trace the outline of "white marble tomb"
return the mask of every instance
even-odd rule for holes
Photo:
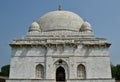
[[[109,52],[109,48],[111,44],[107,42],[107,40],[103,38],[95,38],[91,25],[87,21],[83,21],[83,19],[78,15],[72,12],[68,11],[60,10],[56,10],[58,11],[53,11],[49,12],[41,17],[39,20],[34,22],[30,25],[29,30],[26,37],[23,37],[19,39],[14,39],[12,43],[10,44],[12,53],[11,54],[11,61],[10,74],[9,78],[6,82],[57,82],[61,81],[66,82],[116,82],[112,79],[111,75],[110,60]]]

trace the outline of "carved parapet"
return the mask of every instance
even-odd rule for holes
[[[35,33],[31,32],[33,33],[28,33],[27,37],[30,38],[34,38],[45,39],[49,39],[47,38],[52,39],[71,39],[84,38],[94,38],[94,36],[93,32],[78,32],[64,31],[52,31],[48,32],[43,32]]]
[[[32,46],[36,47],[37,46],[41,46],[50,47],[54,45],[55,46],[60,46],[58,45],[73,47],[77,47],[77,45],[83,44],[87,47],[88,47],[92,46],[90,47],[99,46],[109,47],[110,45],[111,44],[107,43],[106,39],[101,38],[89,39],[90,38],[86,39],[87,38],[79,39],[48,39],[50,38],[46,39],[34,39],[26,38],[24,39],[19,39],[13,40],[13,41],[10,45],[11,47],[16,46],[17,47],[18,46],[22,47],[20,46],[26,46],[27,47]]]

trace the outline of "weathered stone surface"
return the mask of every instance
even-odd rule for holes
[[[80,31],[80,27],[72,27],[76,25],[71,25],[65,26],[68,24],[64,24],[64,25],[65,29],[63,31],[63,27],[52,27],[56,25],[61,25],[61,22],[60,23],[55,19],[51,19],[55,21],[54,23],[50,23],[53,21],[48,22],[51,18],[44,19],[43,20],[44,16],[41,21],[43,22],[39,21],[39,26],[35,24],[30,29],[27,36],[20,39],[15,39],[10,45],[12,49],[11,58],[10,76],[8,81],[6,82],[55,82],[57,77],[57,73],[61,73],[65,75],[65,80],[68,82],[114,82],[114,81],[111,76],[110,60],[109,53],[109,49],[110,45],[109,42],[108,44],[106,39],[100,38],[95,38],[90,25],[85,23],[84,27]],[[75,14],[73,15],[72,19],[74,18],[74,15],[80,20],[78,22],[77,19],[75,24],[80,22],[80,24],[76,24],[81,26],[84,21],[81,19],[76,15]],[[57,72],[57,70],[60,66],[62,68]],[[60,20],[63,24],[65,20]],[[68,12],[67,14],[71,15],[72,13]],[[63,11],[64,15],[67,11]],[[51,24],[55,25],[51,25],[50,28],[48,27]],[[38,28],[42,26],[41,30]],[[37,33],[32,31],[36,31],[37,28]],[[58,24],[54,24],[56,21]],[[44,27],[44,24],[48,26]],[[61,12],[60,10],[60,16],[61,14],[62,10]],[[56,13],[59,15],[59,12]],[[57,15],[53,12],[55,15],[55,16]],[[47,16],[50,15],[49,13]],[[73,21],[71,20],[69,20],[69,21]],[[43,30],[44,32],[41,31]],[[38,65],[38,70],[37,68]]]

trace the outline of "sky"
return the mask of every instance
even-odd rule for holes
[[[112,44],[109,50],[110,51],[110,55],[111,63],[115,65],[118,64],[120,64],[120,30],[120,0],[0,0],[0,67],[4,66],[5,65],[10,64],[11,53],[11,49],[9,45],[12,41],[13,39],[17,38],[21,38],[22,36],[26,36],[26,35],[28,31],[29,27],[33,21],[39,20],[41,16],[48,12],[57,10],[58,9],[58,5],[61,5],[63,10],[71,11],[79,15],[84,20],[88,21],[92,26],[92,28],[96,38],[106,38],[108,42]]]

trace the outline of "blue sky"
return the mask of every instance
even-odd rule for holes
[[[9,47],[9,43],[11,43],[14,38],[19,38],[26,35],[28,31],[28,29],[31,23],[35,20],[39,20],[40,17],[46,13],[50,11],[53,11],[58,9],[58,4],[62,5],[62,9],[74,12],[81,16],[84,20],[86,20],[91,23],[93,31],[96,37],[103,38],[107,38],[108,42],[112,44],[110,48],[110,52],[111,62],[114,64],[120,64],[120,22],[120,0],[0,0],[0,67],[2,66],[10,63],[11,52],[11,48]]]

